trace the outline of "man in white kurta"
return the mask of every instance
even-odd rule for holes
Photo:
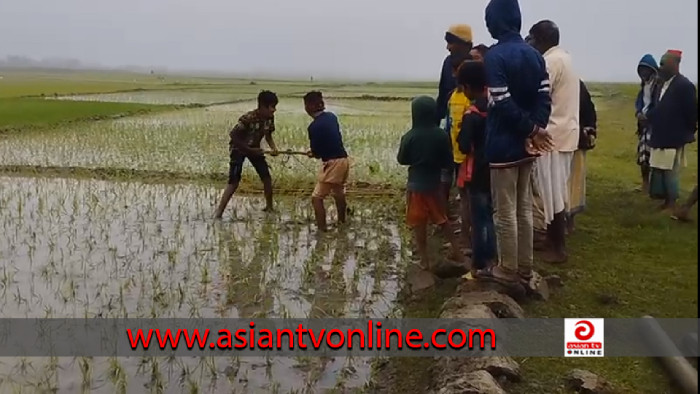
[[[554,151],[542,154],[536,161],[536,180],[538,184],[550,249],[546,252],[545,261],[552,263],[561,263],[567,260],[565,243],[566,233],[566,210],[568,206],[568,181],[573,156],[578,147],[579,132],[580,80],[573,67],[572,59],[569,53],[559,46],[559,29],[552,21],[540,21],[531,28],[528,42],[543,54],[549,75],[552,103],[552,110],[547,129],[554,139]]]

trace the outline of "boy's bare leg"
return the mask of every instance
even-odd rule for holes
[[[691,208],[697,203],[698,197],[698,188],[696,185],[691,194],[686,202],[677,209],[675,211],[672,217],[678,219],[682,221],[690,221],[689,215]]]
[[[649,191],[650,168],[648,165],[647,165],[640,165],[642,181],[641,191],[644,193],[648,193]]]
[[[573,214],[569,214],[566,219],[567,225],[567,235],[573,234],[573,233],[575,230],[575,215]]]
[[[327,231],[326,217],[326,213],[323,198],[317,197],[312,197],[312,205],[314,210],[317,226],[320,231]]]
[[[439,226],[443,234],[448,241],[450,245],[451,252],[450,255],[450,259],[461,263],[464,259],[464,257],[458,246],[458,241],[456,236],[452,230],[448,222],[447,222]]]
[[[461,237],[464,245],[471,245],[471,237],[470,233],[471,227],[471,219],[470,202],[468,192],[465,187],[465,189],[460,189],[459,194],[460,192],[461,224]]]
[[[415,237],[417,251],[420,258],[420,264],[423,269],[428,270],[430,269],[430,262],[427,249],[427,224],[422,224],[414,227],[413,229]]]
[[[268,178],[263,179],[264,194],[266,202],[266,206],[264,209],[265,212],[271,212],[274,210],[273,203],[273,194],[272,179],[268,177]]]
[[[449,213],[449,206],[450,194],[451,184],[445,183],[441,183],[441,187],[442,201],[444,212]]]
[[[336,206],[338,218],[338,223],[345,223],[346,219],[347,207],[346,195],[345,195],[344,191],[340,191],[334,195],[334,199]]]
[[[214,219],[218,219],[222,218],[223,213],[226,207],[233,195],[237,189],[238,183],[233,184],[228,184],[223,193],[218,207],[215,212]]]

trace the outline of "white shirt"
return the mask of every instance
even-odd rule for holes
[[[572,152],[578,150],[579,131],[580,79],[574,70],[570,54],[558,45],[549,49],[543,56],[546,62],[551,88],[552,110],[546,130],[552,135],[555,150],[561,152]]]
[[[659,97],[659,101],[661,100],[665,93],[668,88],[675,77],[676,76],[673,76],[667,81],[663,84],[661,89]]]
[[[642,114],[646,114],[651,104],[652,100],[652,94],[653,82],[647,82],[644,84],[643,91],[643,105]]]

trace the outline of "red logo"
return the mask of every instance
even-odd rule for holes
[[[592,323],[586,320],[583,320],[576,323],[576,326],[582,325],[584,326],[577,327],[574,333],[577,339],[582,341],[586,341],[593,337],[595,331],[594,327]]]

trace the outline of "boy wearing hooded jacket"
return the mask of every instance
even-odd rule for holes
[[[520,33],[522,21],[518,0],[491,0],[486,9],[485,15],[486,25],[492,37],[498,41],[484,57],[489,106],[486,124],[486,134],[485,153],[491,169],[491,188],[495,211],[496,232],[499,264],[478,272],[479,278],[496,281],[507,286],[517,286],[531,279],[533,262],[533,228],[531,174],[536,153],[553,149],[552,138],[545,130],[551,111],[551,100],[549,90],[549,79],[543,56],[524,41]]]
[[[649,146],[652,131],[651,126],[646,116],[648,111],[653,108],[654,100],[654,92],[656,88],[658,79],[658,65],[654,58],[651,54],[647,54],[642,57],[637,68],[637,72],[641,80],[641,87],[635,103],[635,115],[637,119],[637,134],[638,138],[637,155],[637,163],[641,168],[642,186],[637,190],[646,193],[649,191],[650,165],[650,159],[651,149]]]
[[[438,225],[449,242],[452,250],[452,259],[461,262],[462,257],[453,233],[449,227],[446,213],[441,202],[440,190],[441,170],[454,167],[450,146],[449,136],[435,123],[437,112],[436,100],[427,96],[422,96],[414,99],[412,103],[412,127],[401,139],[397,160],[399,164],[409,166],[408,173],[406,220],[408,225],[414,232],[422,269],[431,270],[431,264],[427,250],[427,228],[428,222]]]

